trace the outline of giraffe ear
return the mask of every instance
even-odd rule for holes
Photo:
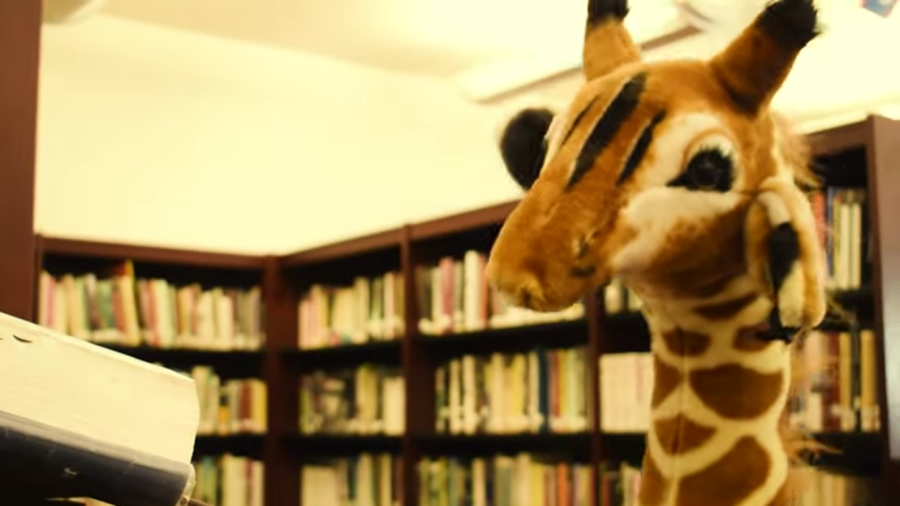
[[[801,191],[788,180],[773,177],[764,181],[754,202],[756,208],[751,213],[748,225],[748,244],[754,249],[750,253],[750,266],[762,276],[768,278],[776,303],[776,312],[773,316],[773,326],[783,330],[811,329],[821,323],[826,311],[824,259],[814,218],[809,201]]]
[[[817,24],[817,11],[812,0],[778,0],[769,5],[730,45],[710,60],[711,68],[739,108],[751,114],[755,114],[768,103],[784,82],[800,50],[819,34]]]
[[[638,48],[633,41],[623,22],[628,12],[627,0],[588,0],[588,8],[587,19],[583,49],[583,69],[587,81],[607,74],[619,66],[641,60]]]
[[[500,136],[500,147],[501,155],[508,172],[518,185],[525,190],[529,190],[539,176],[546,154],[546,136],[555,115],[548,109],[527,108],[521,111],[507,123]]]

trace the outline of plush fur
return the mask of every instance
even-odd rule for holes
[[[606,74],[612,69],[630,62],[639,61],[639,52],[628,32],[624,27],[623,22],[628,13],[627,0],[589,0],[588,6],[583,57],[583,64],[585,76],[589,79]]]
[[[799,51],[817,35],[816,12],[811,0],[780,0],[768,6],[726,49],[708,60],[643,62],[623,23],[628,8],[623,0],[589,0],[583,54],[586,82],[568,107],[551,121],[547,113],[527,112],[510,122],[500,146],[509,171],[527,193],[505,223],[491,253],[486,272],[491,282],[511,303],[543,312],[563,309],[617,276],[641,298],[651,330],[656,369],[653,414],[641,490],[642,506],[786,505],[791,493],[788,471],[796,449],[806,443],[784,427],[783,417],[791,382],[790,348],[795,337],[818,325],[825,313],[823,261],[810,205],[801,188],[817,184],[809,166],[809,150],[784,119],[768,111],[768,104],[788,74]]]
[[[748,114],[755,114],[768,105],[771,98],[784,81],[799,51],[819,34],[816,21],[817,13],[813,0],[781,0],[769,5],[753,24],[746,29],[724,52],[712,60],[710,64],[736,104]]]

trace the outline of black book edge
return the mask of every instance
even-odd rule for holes
[[[179,462],[97,440],[69,431],[63,430],[0,410],[0,504],[19,504],[26,498],[36,502],[43,498],[90,498],[119,506],[174,506],[187,503],[195,484],[194,468],[190,462]]]

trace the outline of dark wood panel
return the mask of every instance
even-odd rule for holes
[[[251,378],[260,378],[262,370],[263,350],[209,350],[185,348],[163,348],[147,346],[129,346],[109,344],[100,344],[105,348],[152,363],[159,363],[166,367],[183,371],[189,371],[196,366],[212,366],[221,379]]]
[[[503,222],[520,201],[516,201],[503,203],[443,218],[418,223],[411,226],[411,239],[415,241],[453,234],[475,228],[499,224]]]
[[[262,458],[262,451],[264,435],[260,434],[234,434],[232,435],[199,435],[196,439],[192,459],[196,459],[200,457],[209,456],[217,457],[227,453],[235,455],[258,459]]]
[[[282,257],[280,261],[283,268],[291,268],[313,264],[320,262],[355,256],[392,248],[399,248],[402,237],[402,229],[393,229],[318,247],[298,252]]]
[[[55,237],[39,236],[40,248],[45,256],[58,256],[115,260],[129,260],[148,263],[223,269],[252,270],[262,270],[264,266],[264,257],[258,256],[207,252],[170,248],[115,243],[99,242]]]
[[[603,308],[598,296],[600,292],[594,291],[586,297],[586,313],[588,328],[588,342],[586,352],[586,370],[587,374],[585,390],[588,397],[586,404],[588,412],[589,446],[589,461],[591,465],[592,478],[591,483],[591,499],[590,505],[595,505],[599,492],[598,468],[601,461],[603,448],[599,430],[600,424],[600,378],[599,359],[603,348],[604,330],[601,324]]]
[[[374,363],[386,365],[400,365],[402,340],[393,340],[391,341],[377,341],[356,345],[346,345],[326,347],[311,349],[286,349],[279,351],[283,358],[295,368],[299,368],[307,372],[320,369],[335,369],[352,368],[365,363]]]
[[[407,408],[404,414],[405,433],[402,439],[402,461],[401,465],[402,485],[401,496],[402,506],[417,506],[419,494],[418,463],[422,456],[420,448],[415,440],[410,436],[413,432],[432,430],[435,425],[435,384],[433,364],[429,361],[424,348],[418,345],[413,338],[417,329],[417,308],[416,285],[415,266],[417,261],[411,244],[412,238],[412,227],[408,225],[402,229],[403,241],[401,252],[401,267],[404,278],[404,324],[405,330],[402,349],[402,364],[405,382],[404,386],[405,404]]]
[[[527,352],[537,347],[550,348],[562,348],[576,346],[584,346],[588,344],[588,319],[580,319],[568,321],[554,322],[514,327],[506,327],[443,335],[416,335],[412,338],[431,357],[438,359],[447,359],[457,356],[473,354],[485,354],[495,352]]]
[[[266,504],[298,505],[300,501],[300,481],[299,468],[289,449],[282,442],[280,435],[295,433],[299,425],[298,400],[298,386],[295,375],[278,352],[296,342],[297,328],[295,297],[291,285],[283,275],[277,257],[266,258],[264,289],[266,308],[266,328],[267,338],[263,369],[263,378],[267,386],[268,406],[268,430],[263,443],[263,459],[265,467],[264,484]]]
[[[487,434],[470,435],[428,434],[414,435],[413,437],[422,450],[423,455],[435,456],[448,455],[468,455],[515,454],[524,452],[568,456],[581,461],[587,461],[590,457],[590,434],[585,432],[571,434],[561,433]]]
[[[900,312],[896,311],[900,304],[900,232],[895,221],[900,209],[900,123],[875,116],[870,121],[872,141],[867,153],[869,177],[870,216],[875,235],[873,282],[873,292],[876,302],[876,327],[880,336],[879,343],[881,386],[882,426],[886,432],[887,458],[900,461]]]
[[[867,145],[870,133],[868,125],[868,121],[861,121],[813,133],[806,135],[814,156],[826,156],[835,154]]]
[[[813,465],[824,470],[862,476],[878,476],[882,470],[882,462],[881,455],[884,444],[879,433],[848,432],[832,432],[813,434],[815,439],[829,448],[829,450],[806,456],[807,460]]]
[[[362,453],[390,453],[397,454],[401,453],[402,438],[398,436],[378,435],[341,435],[315,434],[311,435],[292,434],[282,436],[281,440],[283,445],[288,448],[298,462],[308,461],[312,458],[332,458],[349,456],[354,457]],[[277,504],[290,504],[278,500]]]
[[[0,292],[0,311],[28,320],[33,319],[35,266],[34,225],[35,163],[39,65],[42,8],[40,1],[0,0],[0,76],[0,245],[0,277],[3,281],[3,288]]]

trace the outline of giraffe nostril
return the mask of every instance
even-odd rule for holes
[[[530,291],[524,288],[520,293],[520,303],[524,308],[529,309],[531,308],[532,299],[532,295]]]
[[[588,265],[584,266],[574,266],[570,269],[570,273],[573,277],[580,278],[589,278],[596,273],[596,266],[592,265]]]

